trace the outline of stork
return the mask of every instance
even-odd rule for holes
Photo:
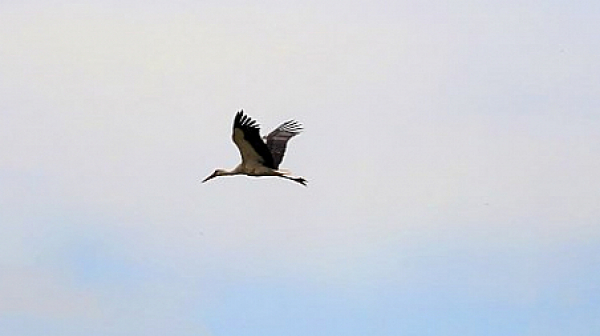
[[[284,178],[301,184],[305,186],[307,182],[304,178],[300,177],[291,176],[289,172],[278,169],[283,157],[286,149],[287,143],[291,138],[300,133],[302,129],[302,125],[296,121],[292,120],[283,123],[265,137],[261,138],[259,125],[256,121],[244,114],[243,109],[235,114],[233,125],[233,129],[232,140],[238,148],[242,161],[237,167],[231,170],[217,169],[210,175],[203,180],[202,183],[219,176],[247,175],[248,176],[274,176]]]

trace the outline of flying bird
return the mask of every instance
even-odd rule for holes
[[[242,161],[237,167],[231,170],[217,169],[210,175],[202,181],[203,183],[209,180],[219,176],[245,175],[252,176],[274,176],[284,178],[301,184],[306,186],[307,181],[301,177],[292,176],[285,170],[279,169],[279,166],[284,156],[287,144],[290,139],[302,131],[302,126],[299,122],[292,120],[283,123],[265,137],[261,138],[259,125],[256,121],[244,114],[243,109],[235,114],[233,125],[233,131],[232,138],[240,153]]]

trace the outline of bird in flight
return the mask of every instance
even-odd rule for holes
[[[235,114],[233,126],[233,131],[232,138],[240,153],[242,161],[237,167],[232,170],[217,169],[202,181],[203,183],[216,177],[221,176],[243,175],[254,176],[274,176],[284,178],[301,184],[306,186],[307,181],[301,177],[291,176],[289,172],[279,169],[279,165],[283,159],[288,141],[293,137],[302,131],[302,125],[296,121],[292,120],[283,123],[265,137],[261,138],[259,125],[256,121],[244,114],[243,109]]]

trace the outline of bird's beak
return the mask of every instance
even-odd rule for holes
[[[213,174],[210,175],[203,180],[202,179],[202,183],[206,182],[213,178],[217,176],[214,172]]]

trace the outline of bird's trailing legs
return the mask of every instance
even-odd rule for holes
[[[303,186],[307,186],[307,180],[302,177],[296,177],[283,174],[277,176],[296,182],[302,184]]]

